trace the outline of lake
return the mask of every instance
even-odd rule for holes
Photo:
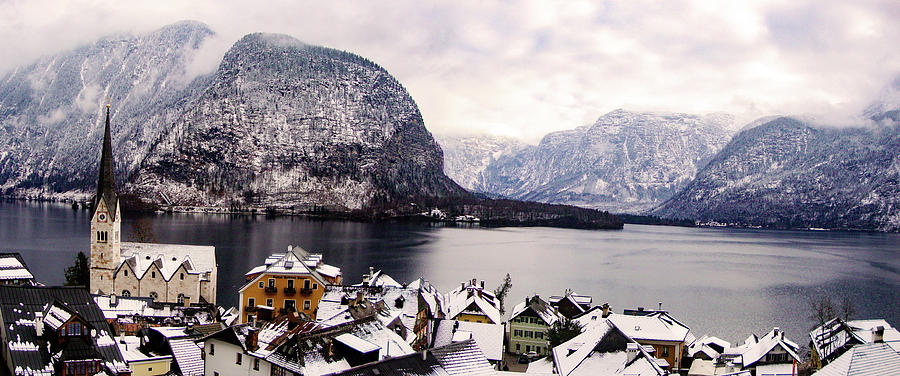
[[[739,342],[752,333],[763,334],[778,325],[790,338],[804,346],[809,340],[806,334],[812,325],[807,298],[827,293],[838,306],[845,298],[853,302],[857,318],[886,318],[894,327],[900,325],[900,234],[805,231],[783,231],[626,225],[623,231],[605,231],[540,228],[458,228],[420,224],[323,221],[294,217],[235,216],[188,214],[143,215],[158,242],[215,246],[219,265],[218,302],[224,306],[237,305],[237,289],[243,282],[243,274],[273,252],[283,252],[290,243],[324,255],[325,262],[342,268],[346,283],[358,283],[370,266],[381,269],[403,284],[423,276],[445,292],[465,280],[478,277],[494,288],[508,272],[514,283],[506,304],[508,310],[528,295],[536,293],[544,297],[561,294],[567,287],[594,297],[594,304],[610,303],[615,312],[638,307],[656,308],[659,302],[698,336],[708,334]],[[71,265],[78,251],[89,251],[89,212],[62,204],[10,201],[0,202],[0,252],[20,252],[38,280],[51,286],[64,283],[64,268]],[[122,228],[127,241],[132,234],[136,216],[125,214]]]

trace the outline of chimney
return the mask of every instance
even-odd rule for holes
[[[626,351],[627,359],[626,364],[628,364],[632,362],[637,356],[639,352],[639,351],[638,347],[641,346],[637,343],[633,342],[629,342],[626,347]]]
[[[461,285],[461,290],[465,290],[465,282],[462,282]]]
[[[422,360],[425,361],[427,360],[427,349],[421,352],[422,356]]]
[[[774,327],[773,330],[773,337],[776,338],[779,336],[779,331],[780,331],[779,327]]]
[[[117,304],[117,295],[114,293],[112,293],[109,297],[109,302],[111,307],[115,307]]]
[[[43,320],[43,312],[38,311],[40,312],[35,312],[35,318],[34,320],[36,333],[39,338],[43,335],[43,327],[44,329]]]
[[[188,297],[184,297],[183,302],[183,306],[186,307],[190,307],[190,298]]]
[[[245,344],[247,349],[251,351],[256,350],[258,341],[258,330],[255,328],[250,328],[247,335],[245,339]]]
[[[662,311],[662,302],[658,302],[658,310],[661,311]]]
[[[483,290],[485,287],[485,282],[483,279],[480,284],[481,289]]]
[[[610,312],[610,306],[607,301],[601,306],[602,312],[602,316],[603,318],[607,318],[609,316]]]
[[[470,286],[475,287],[477,286],[477,279],[475,278],[474,277],[471,281],[471,282]]]
[[[287,247],[287,252],[291,252],[293,248],[293,246],[289,244]]]
[[[884,342],[883,338],[884,330],[884,326],[877,326],[877,327],[873,329],[873,342],[876,343],[882,343]]]

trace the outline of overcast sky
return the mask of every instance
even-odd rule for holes
[[[286,33],[308,43],[346,50],[365,56],[386,68],[406,86],[420,107],[428,128],[435,133],[489,133],[515,136],[534,142],[546,133],[592,123],[599,116],[614,109],[700,113],[731,112],[742,122],[770,114],[802,114],[838,124],[871,102],[900,71],[900,2],[896,1],[655,1],[496,1],[323,1],[312,3],[293,1],[138,1],[0,0],[0,73],[44,55],[79,46],[111,33],[143,33],[180,20],[191,19],[207,23],[222,38],[210,48],[220,55],[243,34],[259,31]]]

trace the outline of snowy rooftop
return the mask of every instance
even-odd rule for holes
[[[546,302],[536,295],[531,298],[526,298],[527,302],[523,301],[517,304],[512,311],[510,318],[510,320],[529,310],[539,317],[547,326],[551,325],[559,319],[559,317],[552,307]]]
[[[869,344],[856,345],[839,357],[812,375],[815,376],[844,376],[851,375],[858,376],[895,375],[900,374],[900,355],[893,349],[885,343],[867,343]]]
[[[18,253],[0,253],[0,280],[23,279],[32,279],[34,278],[32,274],[28,269]]]
[[[215,247],[211,246],[181,245],[175,244],[142,243],[122,242],[121,247],[122,263],[129,263],[136,275],[142,276],[155,264],[165,280],[170,280],[176,271],[183,265],[189,273],[212,273],[216,267]]]
[[[502,359],[503,352],[504,328],[502,324],[492,324],[468,322],[453,320],[441,320],[436,323],[435,334],[434,347],[444,346],[454,342],[459,342],[469,339],[473,339],[481,350],[486,358],[493,361],[498,361]]]
[[[481,288],[470,282],[466,287],[461,286],[448,293],[446,298],[447,306],[447,318],[455,319],[460,313],[482,314],[488,317],[493,323],[498,324],[502,323],[502,318],[498,308],[496,306],[496,300],[493,294]]]
[[[690,329],[665,315],[641,316],[636,316],[617,314],[610,314],[608,317],[609,321],[625,334],[634,339],[682,342],[689,338]]]
[[[789,340],[784,337],[784,332],[775,327],[774,329],[762,337],[750,336],[742,345],[725,350],[727,354],[740,355],[741,364],[746,368],[754,364],[771,351],[779,347],[789,354],[793,358],[800,362],[800,358],[797,353],[799,346],[795,343]]]
[[[604,324],[599,324],[566,342],[553,348],[555,366],[561,376],[591,375],[665,375],[666,373],[642,347],[634,345],[624,348],[610,348],[601,350],[600,344],[621,342],[623,336],[627,343],[634,344],[632,341],[607,320],[604,320]],[[633,360],[629,362],[628,350],[634,353]],[[609,336],[613,336],[608,340],[604,341]]]

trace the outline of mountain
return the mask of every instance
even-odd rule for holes
[[[436,139],[444,152],[444,170],[445,174],[466,189],[472,191],[478,191],[483,186],[484,170],[502,156],[513,154],[523,149],[527,145],[514,138],[501,136],[479,135],[458,136],[454,135],[435,135]]]
[[[657,209],[653,213],[668,217],[692,218],[705,222],[709,221],[780,228],[819,228],[900,231],[900,125],[898,111],[892,110],[871,117],[879,123],[850,128],[833,128],[814,126],[789,117],[781,117],[739,133],[697,174],[696,179]]]
[[[114,105],[113,121],[115,125],[113,135],[119,176],[134,170],[147,154],[153,142],[165,127],[180,116],[178,105],[191,95],[191,77],[189,68],[197,56],[203,42],[215,34],[207,27],[198,22],[180,22],[142,36],[121,36],[105,38],[93,44],[44,58],[5,74],[0,81],[0,194],[36,194],[68,192],[80,196],[89,195],[95,185],[103,128],[103,110],[108,98]]]
[[[4,75],[0,84],[0,194],[87,198],[95,187],[105,98],[112,102],[112,131],[119,190],[148,202],[175,206],[320,207],[336,210],[355,210],[373,203],[401,201],[411,197],[451,196],[468,194],[443,174],[442,151],[425,127],[418,108],[403,86],[381,67],[355,54],[305,44],[286,35],[250,34],[233,44],[213,74],[191,75],[192,64],[203,55],[202,44],[215,34],[207,26],[196,22],[181,22],[145,35],[114,37],[49,57]]]
[[[703,116],[675,113],[640,113],[617,110],[601,116],[593,125],[547,134],[537,146],[528,146],[516,153],[501,156],[484,170],[481,184],[474,189],[516,199],[574,205],[618,212],[642,213],[660,204],[686,185],[717,151],[728,142],[731,133],[730,126],[734,121],[731,116],[718,114]]]
[[[402,85],[385,70],[364,58],[345,52],[305,44],[289,36],[257,33],[242,37],[225,55],[219,68],[199,92],[183,105],[182,115],[167,128],[131,180],[129,190],[141,197],[158,198],[167,203],[180,205],[294,207],[324,206],[339,210],[360,209],[374,202],[391,202],[419,196],[451,196],[468,194],[443,174],[442,151],[425,127],[417,106]]]

